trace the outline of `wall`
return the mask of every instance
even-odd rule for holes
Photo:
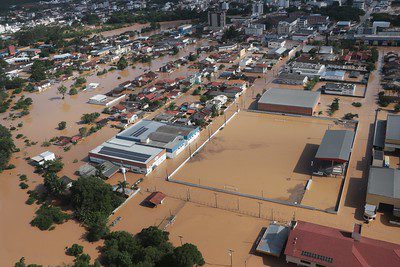
[[[282,113],[286,113],[304,115],[313,115],[313,109],[304,107],[296,107],[292,106],[278,105],[262,103],[258,103],[258,110],[268,111]]]

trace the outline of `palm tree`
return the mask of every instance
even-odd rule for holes
[[[117,187],[117,191],[120,192],[122,193],[120,194],[125,194],[125,190],[129,185],[129,183],[125,181],[119,181]]]
[[[101,164],[99,164],[95,166],[96,170],[96,174],[95,172],[96,177],[97,177],[104,180],[106,179],[106,177],[103,172],[104,172],[105,168],[105,166]]]

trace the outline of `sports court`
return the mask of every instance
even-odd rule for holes
[[[199,152],[174,175],[174,179],[212,187],[284,201],[301,203],[305,190],[306,181],[311,177],[311,163],[327,129],[341,129],[345,127],[334,122],[336,121],[307,117],[296,117],[242,111]],[[322,197],[325,192],[318,192]],[[313,203],[306,203],[312,206]]]

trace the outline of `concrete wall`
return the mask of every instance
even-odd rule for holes
[[[313,115],[313,109],[304,107],[296,107],[292,106],[278,105],[262,103],[258,103],[258,110],[268,111],[272,112],[285,113],[294,114],[305,115],[309,115],[309,116]]]

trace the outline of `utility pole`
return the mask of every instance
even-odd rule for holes
[[[228,253],[230,257],[230,266],[232,267],[233,265],[233,254],[234,250],[230,249],[229,248]]]
[[[237,197],[237,210],[239,211],[240,208],[239,203],[239,197]]]
[[[214,192],[215,200],[215,208],[219,207],[218,206],[217,203],[218,205],[217,198],[217,194],[218,193]]]
[[[258,202],[259,212],[259,213],[258,217],[261,218],[261,208],[262,202]]]

